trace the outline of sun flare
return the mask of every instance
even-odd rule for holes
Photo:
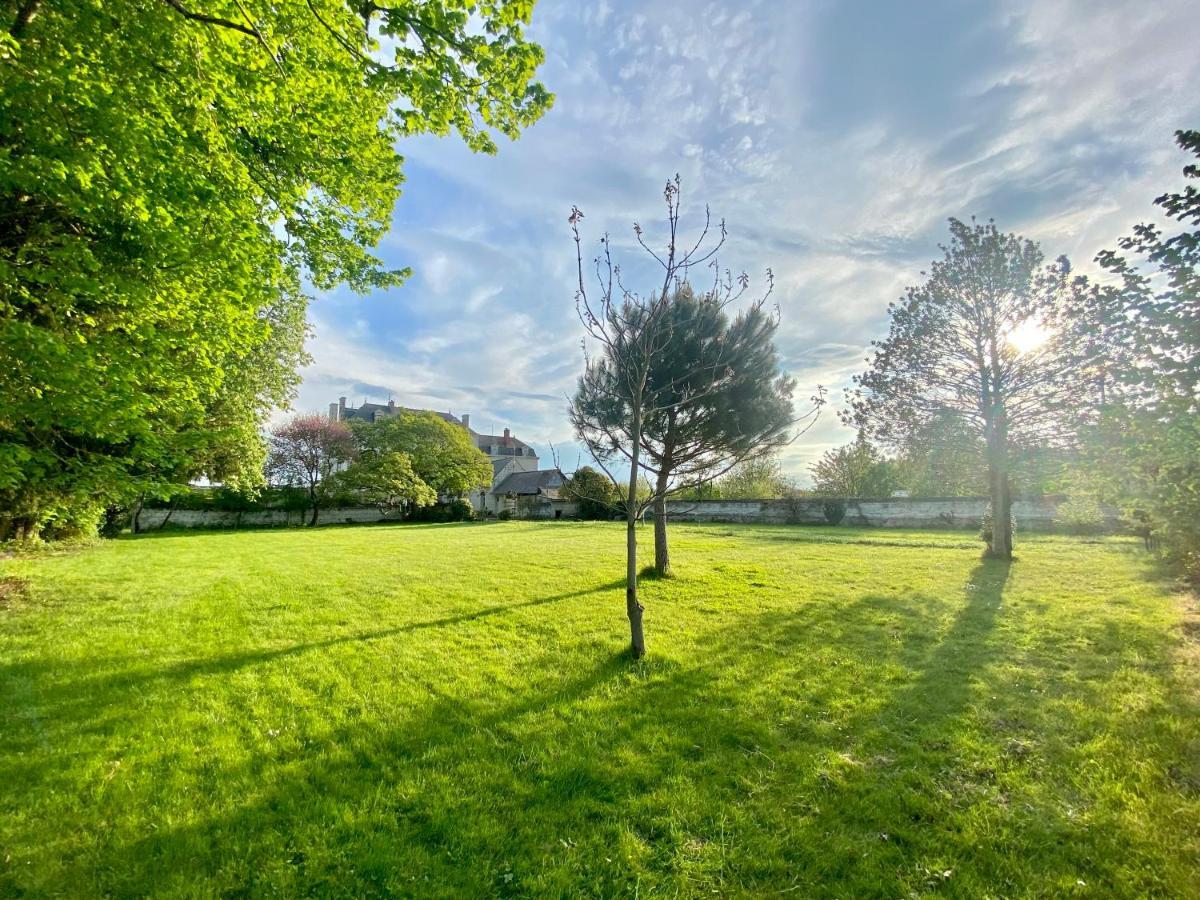
[[[1035,350],[1042,346],[1050,336],[1052,332],[1040,323],[1033,320],[1027,320],[1010,332],[1007,339],[1009,344],[1019,353],[1024,354]]]

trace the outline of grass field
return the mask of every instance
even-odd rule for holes
[[[649,659],[630,663],[620,583],[622,534],[613,524],[512,524],[393,526],[150,536],[116,541],[67,555],[0,561],[0,575],[27,583],[0,602],[0,895],[208,895],[673,896],[779,894],[798,896],[1200,896],[1200,676],[1187,607],[1131,541],[1030,538],[1013,565],[982,561],[971,534],[841,529],[675,526],[675,581],[644,583]]]

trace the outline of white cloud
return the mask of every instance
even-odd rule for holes
[[[535,12],[535,35],[548,52],[542,79],[559,95],[554,110],[496,157],[474,157],[454,141],[423,138],[404,144],[408,181],[384,255],[416,270],[410,286],[355,304],[338,297],[314,307],[314,364],[306,373],[300,403],[319,407],[359,384],[395,392],[398,402],[471,412],[475,422],[495,421],[535,440],[570,446],[563,399],[580,368],[579,327],[573,313],[574,249],[564,219],[573,202],[584,208],[588,242],[611,230],[616,248],[627,249],[633,220],[651,229],[661,217],[661,184],[680,171],[692,223],[706,200],[731,229],[722,262],[756,276],[771,266],[782,316],[779,344],[804,398],[819,381],[830,387],[833,408],[871,341],[886,330],[886,308],[937,254],[947,216],[996,216],[999,225],[1042,241],[1048,256],[1067,252],[1079,268],[1150,212],[1150,200],[1178,179],[1183,160],[1170,143],[1173,129],[1195,124],[1200,110],[1200,24],[1189,0],[1153,4],[1083,0],[1005,6],[930,3],[927,9],[810,4],[658,2],[650,15],[640,4],[542,0]],[[832,408],[784,457],[797,474],[828,445],[849,438]]]

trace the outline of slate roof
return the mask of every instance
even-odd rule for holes
[[[542,470],[512,473],[504,478],[502,482],[493,488],[493,493],[498,494],[535,495],[539,493],[557,497],[557,490],[563,486],[566,479],[562,472],[557,469]]]
[[[472,437],[478,447],[486,452],[489,446],[495,445],[499,452],[509,455],[535,455],[531,453],[517,453],[516,450],[532,450],[531,446],[510,434],[506,445],[504,435],[495,435],[481,434],[471,430]]]
[[[409,413],[433,413],[449,423],[461,427],[462,423],[458,418],[449,413],[429,410],[396,406],[394,409],[385,404],[365,402],[358,407],[346,407],[341,411],[342,419],[363,419],[367,421],[375,421],[377,413],[381,413],[385,416],[390,414],[402,412]]]
[[[395,413],[433,413],[449,423],[460,427],[464,425],[461,419],[447,412],[398,406],[393,408],[381,403],[364,402],[358,407],[343,407],[340,414],[343,419],[359,419],[371,422]],[[513,457],[517,456],[538,458],[536,453],[530,445],[510,434],[507,438],[503,435],[483,434],[466,427],[468,432],[477,448],[490,455]]]

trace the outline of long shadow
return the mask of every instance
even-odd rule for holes
[[[984,559],[974,568],[965,586],[966,603],[923,666],[922,676],[907,689],[894,698],[890,705],[894,710],[919,715],[928,725],[936,728],[964,709],[970,696],[972,676],[986,668],[999,649],[991,639],[1012,565],[1011,561]]]
[[[738,852],[734,880],[710,887],[754,892],[789,885],[797,870],[812,874],[811,893],[826,893],[837,883],[850,895],[872,885],[830,849],[831,837],[857,825],[837,801],[840,774],[824,762],[843,751],[853,720],[838,721],[833,709],[896,656],[926,667],[917,682],[888,699],[935,723],[949,719],[965,704],[970,667],[958,661],[958,650],[982,651],[1008,570],[986,562],[971,577],[966,606],[940,641],[914,628],[917,655],[885,641],[887,627],[875,620],[888,611],[925,620],[907,598],[864,597],[833,612],[814,604],[798,611],[761,613],[705,637],[706,656],[694,666],[657,660],[633,665],[623,651],[596,654],[582,674],[552,677],[515,695],[446,696],[432,691],[428,702],[394,726],[345,724],[315,753],[302,749],[256,758],[208,776],[213,789],[249,792],[212,817],[105,847],[107,890],[122,894],[154,871],[179,867],[217,879],[217,889],[255,894],[268,888],[303,893],[323,883],[354,894],[536,895],[537,860],[579,880],[556,892],[610,895],[634,891],[648,873],[670,892],[676,868],[716,843],[729,815],[744,829],[773,833],[778,857],[766,862]],[[585,842],[579,853],[598,860],[627,838],[628,834],[649,848],[648,871],[598,865],[579,872],[570,861],[573,841]],[[797,683],[796,705],[784,723],[759,715],[759,703],[779,704],[773,690]],[[964,684],[932,705],[924,698],[936,670],[958,669]],[[703,796],[707,814],[694,821],[685,800],[674,814],[674,794]],[[348,811],[315,832],[311,816],[318,810]],[[529,664],[531,671],[553,672],[553,649]],[[827,667],[811,688],[802,681],[813,666]],[[903,858],[902,848],[883,846],[890,860]],[[304,865],[280,867],[274,860],[300,858]],[[370,825],[353,810],[371,809]],[[413,872],[430,881],[399,881]],[[226,841],[243,848],[233,860]]]
[[[131,825],[94,830],[74,856],[61,858],[58,892],[124,895],[154,884],[169,893],[489,896],[792,893],[796,896],[855,896],[1019,894],[1084,878],[1101,893],[1112,886],[1122,831],[1064,827],[1023,838],[1031,814],[996,803],[989,817],[1006,844],[990,857],[965,813],[992,798],[954,792],[958,765],[951,743],[976,691],[978,677],[1005,652],[995,633],[1010,565],[989,560],[974,567],[950,627],[939,633],[941,610],[923,611],[936,598],[867,596],[847,604],[813,604],[756,614],[695,638],[695,657],[630,664],[623,649],[591,648],[560,659],[561,646],[534,651],[521,665],[535,680],[512,691],[457,684],[455,696],[432,691],[415,708],[368,722],[337,719],[333,730],[276,745],[265,741],[211,763],[182,752],[162,764],[177,767],[174,781],[137,799]],[[838,714],[857,691],[878,699],[865,713]],[[128,801],[121,787],[100,799],[115,811]],[[894,688],[881,680],[897,667],[912,673]],[[911,624],[897,640],[889,637],[892,616]]]
[[[60,720],[75,711],[82,712],[75,720],[100,719],[121,710],[124,696],[145,684],[163,681],[185,681],[197,676],[229,673],[248,667],[347,644],[364,643],[432,629],[448,628],[526,609],[548,605],[624,587],[624,578],[612,582],[522,602],[496,605],[457,615],[349,634],[275,648],[191,659],[156,668],[139,668],[63,681],[52,688],[38,688],[37,704],[42,715]],[[58,666],[44,666],[34,663],[16,662],[0,667],[0,686],[15,680],[39,684],[59,670]]]

